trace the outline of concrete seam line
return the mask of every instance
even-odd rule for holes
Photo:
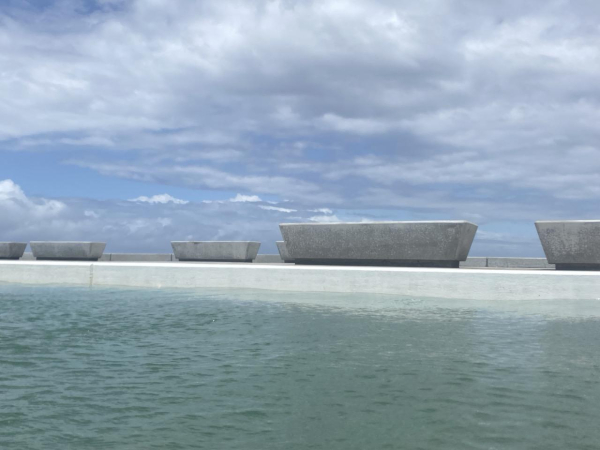
[[[90,264],[90,270],[89,283],[89,287],[92,287],[93,285],[93,278],[94,264]]]

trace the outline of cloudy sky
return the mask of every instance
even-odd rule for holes
[[[543,256],[532,221],[559,218],[600,218],[600,1],[359,0],[0,0],[0,240],[107,240],[107,251],[170,251],[169,240],[255,239],[264,242],[260,253],[274,253],[280,222],[467,219],[480,225],[471,255]]]

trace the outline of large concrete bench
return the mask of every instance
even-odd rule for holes
[[[600,270],[600,220],[575,220],[571,221],[535,221],[536,228],[549,264],[555,264],[557,270]]]
[[[95,242],[54,241],[32,241],[30,244],[33,255],[37,260],[76,260],[97,261],[102,255],[107,243]]]
[[[458,268],[460,261],[466,260],[478,226],[466,221],[423,221],[417,222],[334,223],[315,223],[279,224],[289,256],[298,264],[361,265],[432,267]]]
[[[11,242],[0,242],[0,259],[4,259],[17,260],[23,256],[27,243]]]
[[[173,241],[171,244],[176,258],[181,261],[200,261],[223,262],[252,262],[257,256],[258,251],[260,247],[260,242],[246,241]]]

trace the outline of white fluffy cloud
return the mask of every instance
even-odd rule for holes
[[[318,215],[320,216],[315,216],[309,217],[309,220],[313,222],[324,223],[331,223],[340,222],[340,219],[335,215]]]
[[[229,201],[232,202],[262,202],[261,198],[255,195],[243,195],[238,193],[235,197],[230,199]]]
[[[246,201],[198,203],[186,201],[173,201],[173,196],[163,195],[126,201],[108,200],[104,201],[76,198],[58,200],[29,197],[13,180],[3,180],[0,184],[0,241],[63,240],[97,240],[107,242],[107,251],[155,252],[169,252],[171,240],[257,240],[262,242],[261,252],[276,253],[275,241],[281,239],[278,224],[282,222],[309,220],[310,212],[280,207],[257,200]],[[295,217],[289,217],[291,212],[295,213]]]
[[[190,202],[185,200],[175,198],[170,195],[165,193],[166,194],[155,195],[151,197],[143,196],[138,197],[129,201],[136,202],[140,202],[154,204],[165,204],[169,203],[180,204],[186,204]]]
[[[18,227],[28,228],[40,225],[51,223],[63,214],[69,210],[65,203],[56,200],[36,199],[28,198],[20,187],[11,180],[9,179],[0,181],[0,209],[3,222],[14,229],[8,231],[7,236],[9,237],[15,234]]]

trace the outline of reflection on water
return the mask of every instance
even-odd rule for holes
[[[151,448],[314,449],[470,449],[587,449],[596,448],[600,439],[600,357],[597,348],[600,336],[600,301],[594,302],[482,302],[336,294],[309,294],[212,290],[201,293],[191,291],[129,290],[0,286],[0,448],[5,449],[146,449]]]

